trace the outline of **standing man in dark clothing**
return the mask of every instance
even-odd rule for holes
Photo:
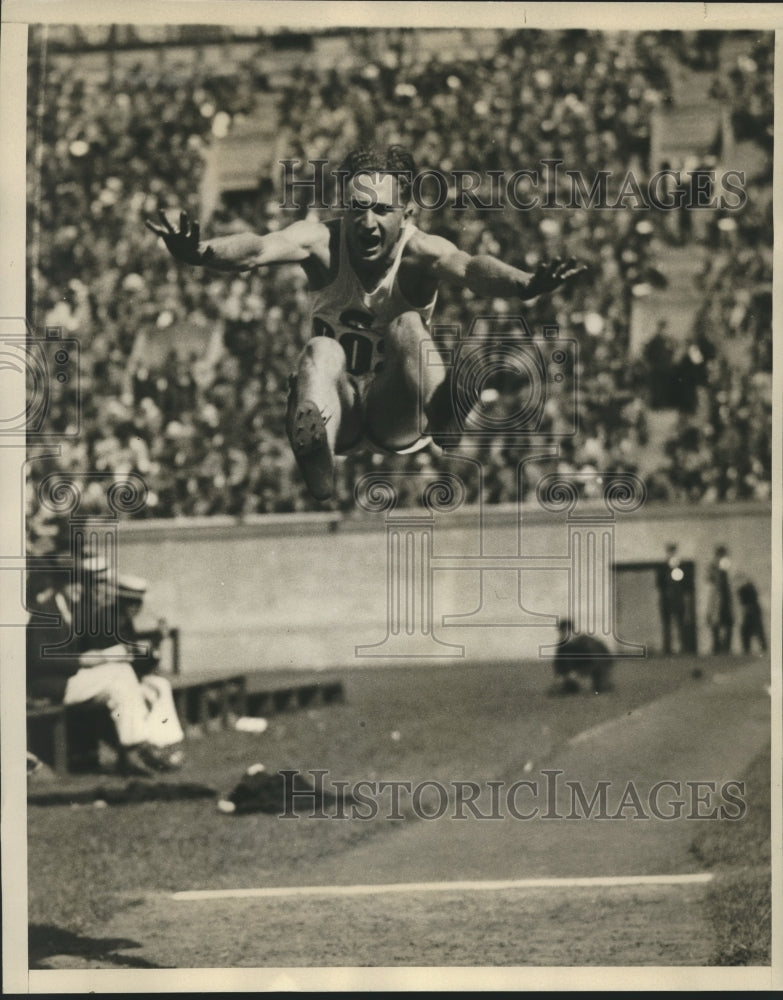
[[[672,635],[672,625],[676,628],[679,653],[692,652],[692,601],[693,585],[691,567],[683,564],[678,552],[678,547],[676,543],[671,542],[666,545],[666,561],[658,567],[656,585],[658,592],[662,631],[662,652],[667,656],[673,654]]]
[[[767,650],[767,645],[761,607],[759,601],[757,588],[750,579],[746,578],[737,591],[737,596],[742,609],[742,619],[740,625],[740,633],[743,652],[750,653],[752,640],[756,638],[763,653]]]
[[[730,573],[731,563],[726,545],[717,545],[714,557],[708,569],[708,582],[709,588],[707,612],[707,621],[711,629],[713,638],[713,654],[730,653],[734,622],[733,600]]]

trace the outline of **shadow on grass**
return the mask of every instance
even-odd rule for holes
[[[123,784],[101,784],[96,787],[80,788],[53,788],[30,791],[27,797],[28,804],[44,806],[57,805],[89,805],[99,801],[104,802],[108,805],[116,805],[155,801],[173,801],[203,798],[214,798],[217,794],[217,790],[210,786],[192,782],[157,781],[141,779],[129,781]]]
[[[108,966],[131,968],[162,968],[138,956],[116,954],[117,950],[142,947],[139,943],[130,939],[116,938],[94,938],[83,936],[55,926],[34,924],[29,927],[29,966],[32,970],[49,968],[44,962],[46,958],[65,955],[102,963]]]

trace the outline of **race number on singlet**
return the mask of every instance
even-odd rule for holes
[[[378,371],[383,361],[383,337],[371,327],[376,319],[372,313],[355,309],[347,309],[340,314],[337,325],[319,316],[313,317],[313,335],[330,337],[337,340],[345,353],[347,371],[353,375],[362,375]]]

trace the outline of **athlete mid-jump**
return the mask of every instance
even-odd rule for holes
[[[312,337],[301,354],[297,372],[290,380],[287,429],[293,452],[311,495],[322,502],[331,498],[334,488],[334,457],[364,444],[395,453],[413,450],[454,431],[450,368],[445,363],[420,365],[422,341],[433,342],[429,327],[440,282],[466,288],[479,297],[531,299],[549,292],[586,269],[572,261],[555,260],[542,265],[531,275],[488,255],[470,255],[445,238],[424,233],[412,223],[411,180],[416,174],[412,155],[398,146],[381,153],[363,149],[352,152],[340,167],[349,201],[340,217],[330,221],[298,221],[281,230],[264,235],[242,233],[201,241],[199,226],[183,212],[176,230],[161,210],[159,223],[146,222],[178,261],[223,271],[244,272],[272,265],[297,262],[303,268],[310,288]],[[422,437],[420,413],[427,415],[427,437]]]

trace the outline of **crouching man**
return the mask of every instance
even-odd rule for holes
[[[558,627],[561,644],[557,650],[553,664],[555,681],[550,694],[567,694],[576,693],[581,690],[581,680],[588,678],[595,694],[613,690],[611,679],[612,660],[607,647],[600,639],[586,635],[572,635],[572,624],[569,619],[561,619]]]
[[[130,621],[143,600],[146,584],[137,578],[119,577],[115,584],[107,579],[105,569],[98,561],[83,566],[82,583],[69,583],[62,587],[50,586],[34,596],[34,610],[52,615],[53,625],[27,627],[27,672],[29,696],[61,700],[64,705],[104,704],[109,712],[118,744],[118,768],[123,774],[149,776],[157,771],[177,769],[185,761],[182,745],[185,736],[178,720],[169,680],[154,672],[155,664],[128,632]],[[74,629],[75,620],[91,622],[91,629]],[[137,672],[140,660],[147,663],[147,671]],[[107,623],[118,620],[119,628],[111,629]]]

